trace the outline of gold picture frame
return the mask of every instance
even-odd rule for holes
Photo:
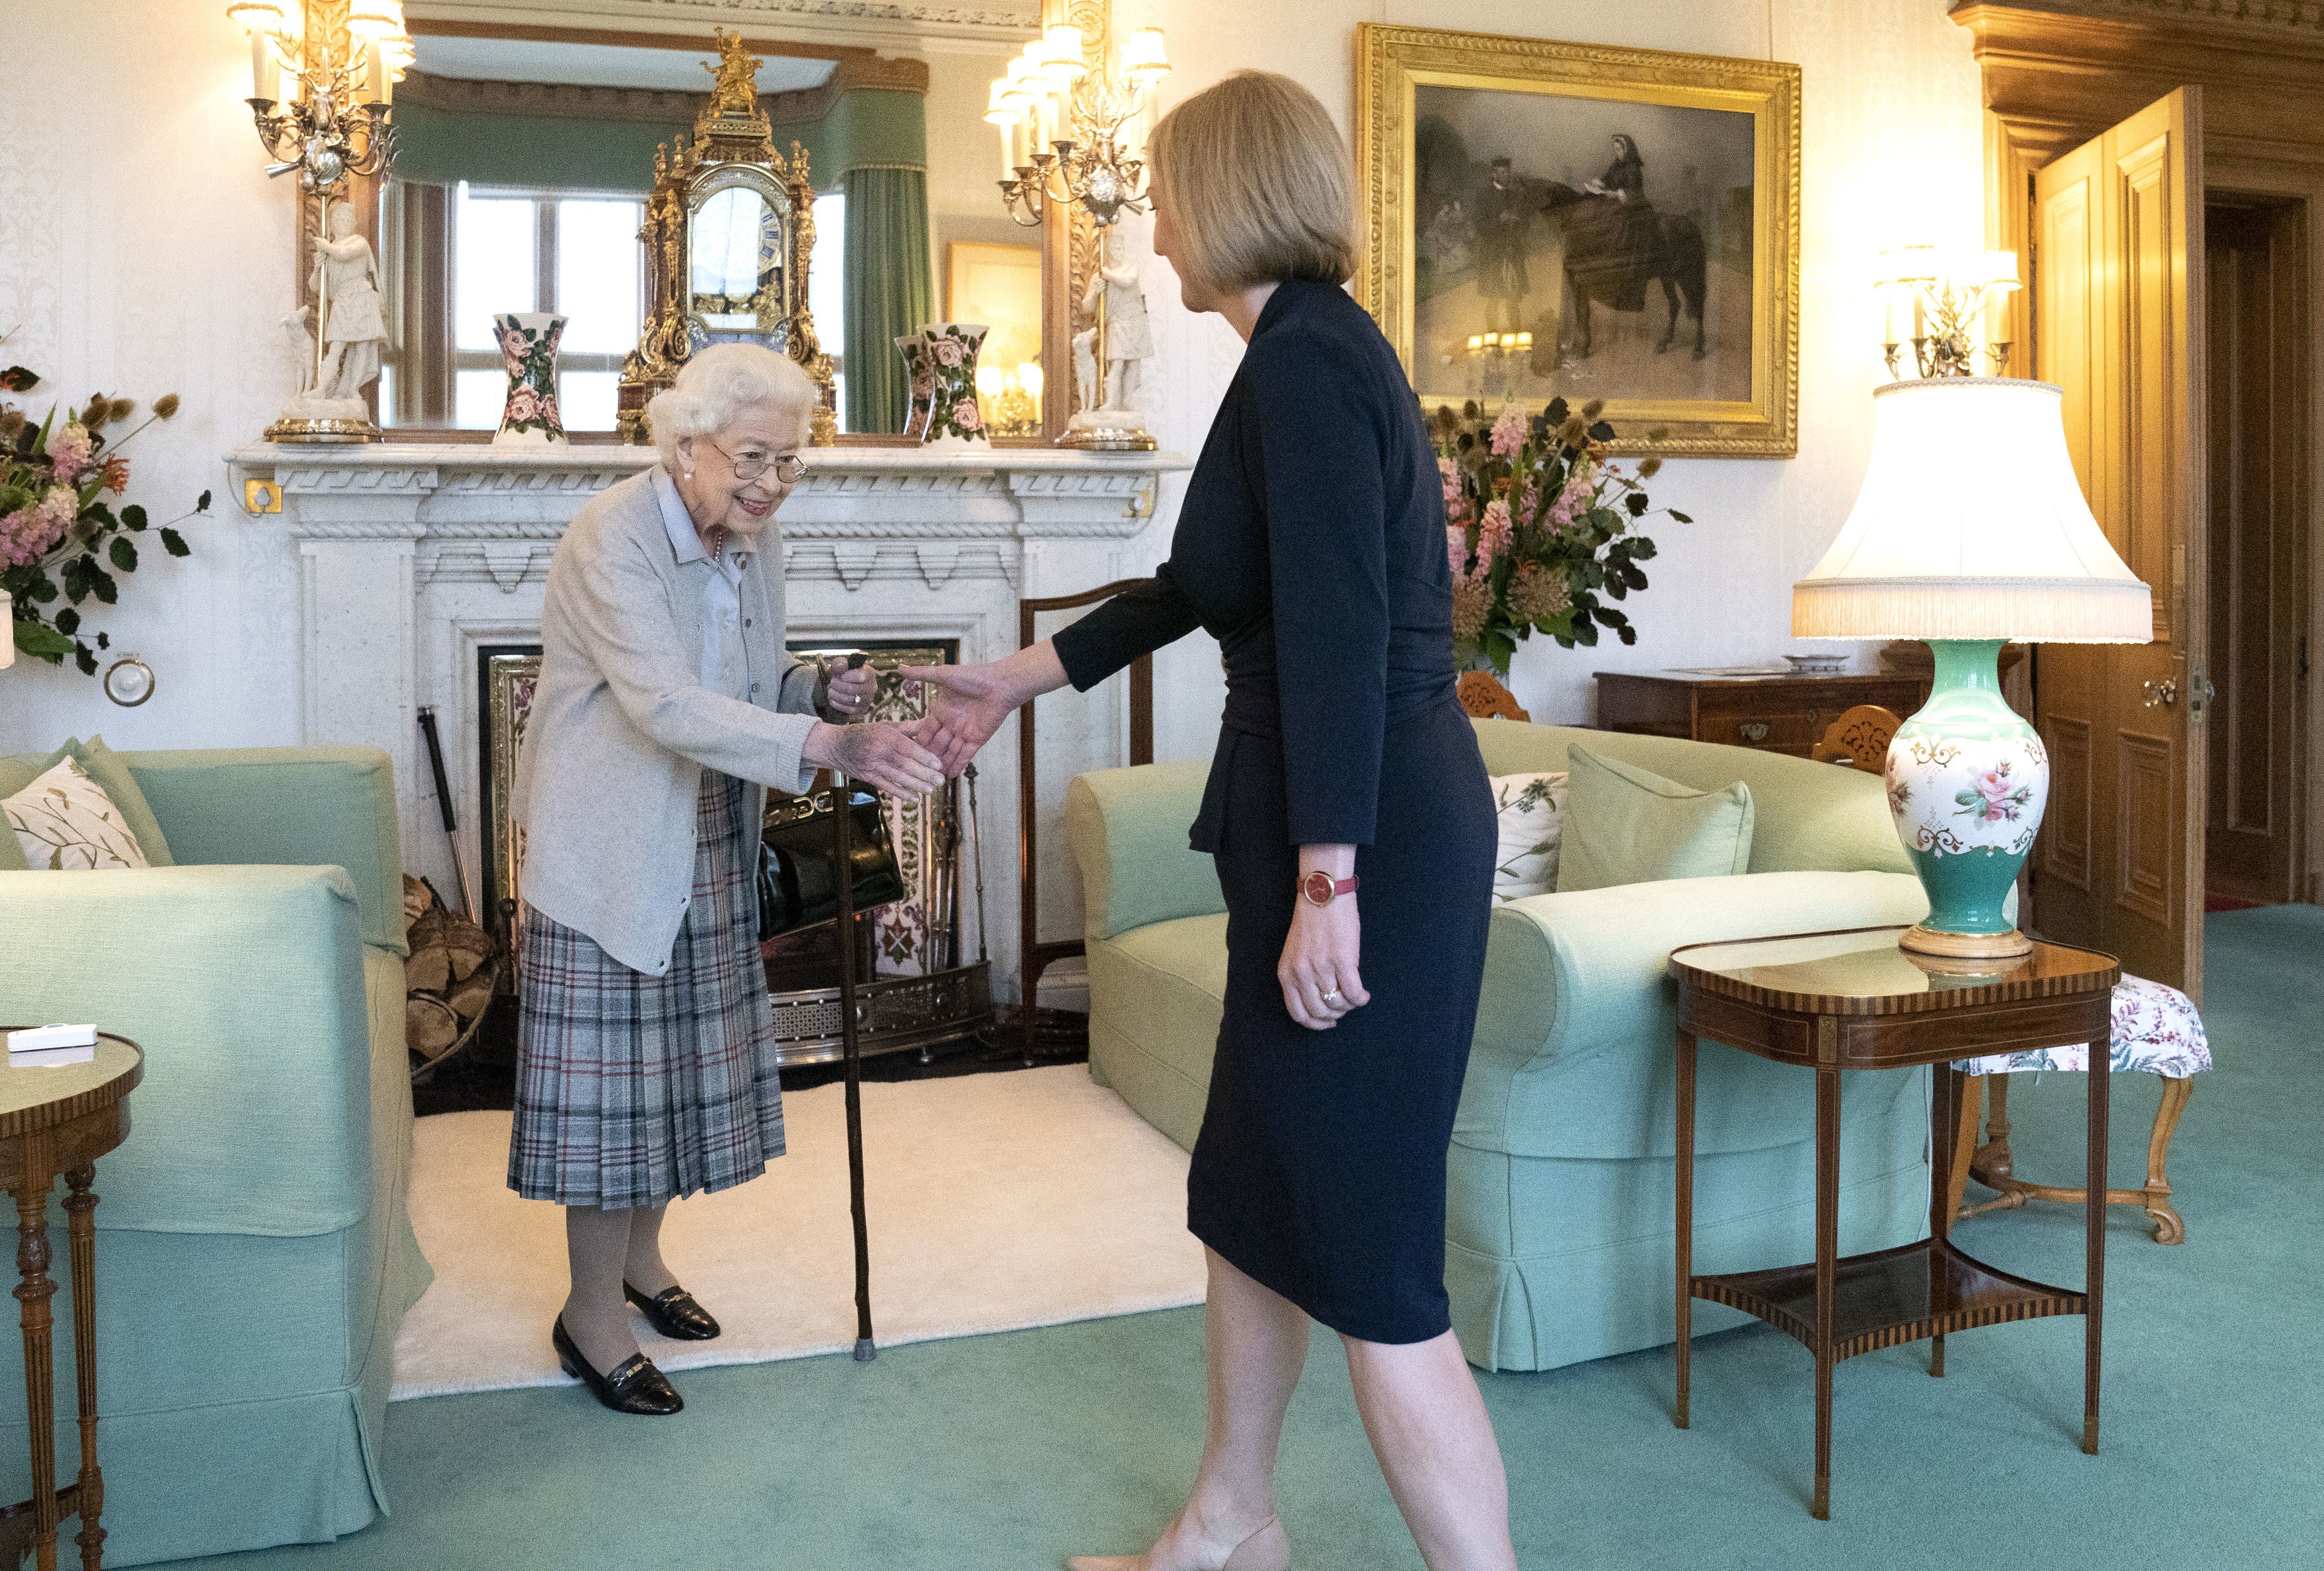
[[[1801,72],[1798,65],[1364,23],[1358,27],[1357,162],[1366,200],[1360,296],[1402,359],[1423,404],[1603,398],[1619,452],[1709,457],[1790,457],[1797,453]]]

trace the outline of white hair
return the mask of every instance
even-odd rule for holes
[[[795,422],[801,443],[807,439],[812,410],[819,399],[816,384],[804,369],[779,352],[756,344],[724,343],[696,350],[680,370],[672,387],[655,395],[645,412],[664,467],[675,473],[678,467],[677,443],[687,438],[715,435],[749,410],[762,407]]]

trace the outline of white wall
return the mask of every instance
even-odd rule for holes
[[[12,13],[9,86],[0,99],[0,328],[22,324],[0,351],[53,377],[66,394],[182,393],[187,412],[137,442],[132,497],[165,517],[206,485],[218,492],[215,521],[189,531],[194,558],[151,564],[125,583],[122,607],[98,621],[156,668],[158,696],[141,710],[115,709],[87,678],[23,662],[0,676],[0,752],[39,749],[96,729],[123,746],[263,744],[296,741],[290,670],[294,630],[257,622],[254,583],[290,565],[257,551],[226,486],[222,453],[258,435],[287,386],[273,324],[290,307],[290,191],[265,180],[244,106],[247,51],[218,5],[161,0],[34,0]],[[1766,659],[1787,648],[1788,587],[1828,543],[1853,498],[1868,439],[1877,325],[1865,282],[1873,254],[1897,243],[1973,243],[1980,219],[1978,87],[1967,33],[1944,20],[1945,0],[1544,0],[1516,6],[1477,0],[1117,0],[1116,27],[1164,26],[1177,69],[1164,85],[1167,103],[1240,67],[1281,70],[1304,81],[1349,125],[1357,22],[1403,23],[1797,61],[1804,68],[1801,457],[1674,463],[1653,489],[1698,522],[1663,525],[1652,589],[1630,604],[1640,643],[1569,652],[1536,639],[1518,656],[1512,685],[1541,720],[1585,719],[1591,671]],[[1167,266],[1147,258],[1166,398],[1157,420],[1165,445],[1194,454],[1241,347],[1223,323],[1180,310]],[[1157,749],[1164,757],[1205,757],[1214,731],[1219,681],[1215,649],[1198,636],[1163,657]],[[1176,486],[1148,541],[1158,560],[1176,510]]]

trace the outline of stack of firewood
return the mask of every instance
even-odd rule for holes
[[[407,1041],[418,1059],[431,1063],[464,1041],[491,1002],[498,973],[496,945],[476,924],[446,909],[426,882],[406,874],[404,881],[407,944]]]

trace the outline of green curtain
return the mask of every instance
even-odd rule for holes
[[[852,432],[899,432],[904,429],[910,396],[905,367],[892,340],[927,324],[934,314],[926,179],[924,168],[853,167],[844,174],[844,316],[843,347],[846,397],[845,429]]]

